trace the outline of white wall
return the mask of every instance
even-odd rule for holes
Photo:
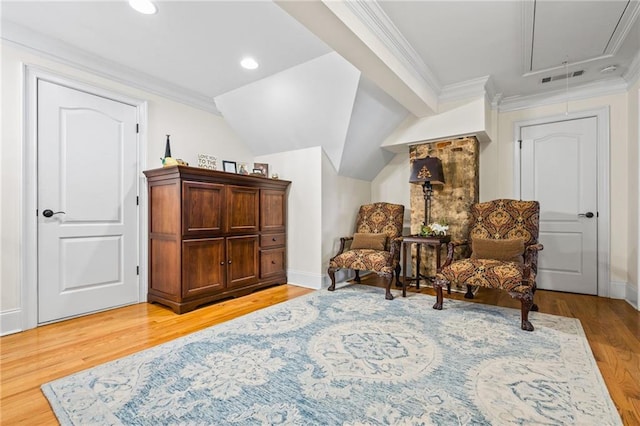
[[[406,147],[406,152],[397,154],[377,176],[371,181],[371,202],[387,202],[404,205],[405,207],[403,226],[405,235],[410,232],[410,185],[409,180],[410,176],[409,147]]]
[[[319,146],[287,152],[260,156],[256,157],[255,161],[269,164],[269,174],[277,173],[280,179],[291,181],[288,198],[287,225],[287,277],[289,283],[316,289],[320,288],[323,281],[322,256],[322,150]]]
[[[160,158],[164,154],[165,134],[171,134],[172,155],[181,158],[193,165],[197,165],[197,153],[215,154],[219,160],[253,161],[252,155],[246,146],[220,117],[161,97],[41,58],[3,42],[0,45],[1,63],[1,98],[2,142],[0,148],[0,200],[6,200],[1,203],[0,220],[0,317],[3,321],[2,329],[12,319],[7,315],[19,315],[23,305],[21,292],[22,242],[22,207],[24,190],[23,171],[23,88],[22,63],[35,65],[75,80],[148,102],[147,157],[147,168],[161,167]]]
[[[326,273],[330,259],[338,252],[340,244],[340,237],[350,236],[354,233],[358,210],[361,205],[371,203],[371,182],[338,175],[329,158],[323,152],[322,161],[322,254],[321,268],[324,275],[324,284],[328,287],[329,279]],[[336,283],[346,280],[351,271],[340,270],[336,274]]]

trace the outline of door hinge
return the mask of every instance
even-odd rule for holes
[[[137,122],[136,127],[136,133],[139,133],[139,125]]]
[[[136,275],[139,275],[139,266],[136,266]]]
[[[517,141],[519,145],[519,149],[522,149],[522,140],[519,140]]]
[[[139,196],[136,196],[136,205],[139,205]]]

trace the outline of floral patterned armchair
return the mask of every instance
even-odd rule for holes
[[[337,254],[330,259],[328,274],[331,280],[329,291],[335,291],[335,271],[343,268],[348,269],[354,269],[356,273],[355,282],[360,282],[359,270],[373,271],[387,279],[385,298],[389,300],[393,299],[390,289],[394,271],[396,275],[396,283],[399,282],[400,267],[399,260],[404,211],[404,206],[381,202],[361,206],[357,217],[356,232],[353,236],[340,238],[340,248]]]
[[[538,243],[539,225],[539,203],[535,201],[523,201],[504,199],[492,201],[474,204],[471,208],[471,221],[469,236],[470,241],[454,242],[449,243],[447,258],[444,264],[437,274],[434,283],[437,299],[433,308],[441,310],[443,306],[443,296],[442,287],[446,285],[450,292],[451,283],[458,285],[463,284],[467,286],[466,298],[473,298],[472,287],[477,286],[507,290],[511,296],[521,301],[521,329],[532,332],[534,328],[528,319],[529,310],[537,311],[538,307],[533,302],[536,285],[537,262],[538,252],[544,248]],[[472,244],[471,258],[457,260],[453,259],[455,247]]]

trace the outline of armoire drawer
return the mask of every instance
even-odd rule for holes
[[[263,234],[260,239],[260,246],[264,248],[265,247],[271,247],[284,246],[286,242],[286,234],[282,233],[277,234]]]

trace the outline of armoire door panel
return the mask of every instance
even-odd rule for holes
[[[182,244],[183,257],[182,264],[182,296],[186,298],[223,289],[225,286],[225,247],[224,238],[211,238],[209,239],[185,240]]]
[[[258,252],[258,235],[245,236],[231,237],[227,238],[227,287],[235,287],[249,285],[257,282],[259,277]]]
[[[183,235],[187,236],[208,233],[220,233],[223,231],[224,185],[220,184],[186,181],[184,181],[182,190],[183,228]]]
[[[261,231],[282,232],[286,229],[286,191],[280,190],[262,189],[260,195],[260,225]]]
[[[226,191],[226,214],[227,224],[226,228],[227,232],[257,232],[259,227],[259,189],[257,188],[228,185]]]

